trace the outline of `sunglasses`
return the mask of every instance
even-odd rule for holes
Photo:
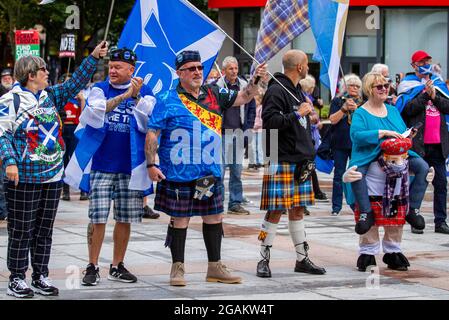
[[[187,70],[191,72],[194,72],[198,70],[199,71],[203,71],[204,67],[205,66],[199,65],[201,66],[194,66],[186,68],[179,69],[179,71],[185,71]]]
[[[41,71],[46,72],[48,71],[46,67],[44,66],[45,67],[41,67],[37,69],[37,71]]]
[[[384,89],[387,90],[389,89],[390,85],[389,83],[386,83],[382,85],[378,85],[371,87],[374,88],[375,88],[380,91]]]

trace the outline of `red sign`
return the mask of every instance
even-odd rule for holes
[[[39,32],[35,30],[17,30],[15,33],[15,39],[16,45],[39,45],[40,43]]]
[[[438,6],[445,7],[449,6],[449,0],[428,0],[424,1],[420,0],[350,0],[350,6],[362,6],[366,7],[371,5],[384,6],[391,6],[395,7],[399,6],[406,7],[414,6],[425,7],[432,7]],[[209,8],[228,8],[251,7],[264,7],[267,1],[268,0],[209,0],[208,3]]]

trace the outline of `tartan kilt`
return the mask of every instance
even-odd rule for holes
[[[296,164],[292,163],[282,162],[278,164],[269,164],[265,166],[263,179],[261,201],[260,209],[272,211],[275,210],[286,210],[294,208],[314,205],[314,195],[310,178],[300,185],[294,178],[294,175]]]
[[[221,187],[221,181],[218,179],[215,184],[214,193],[210,198],[203,200],[193,199],[195,191],[195,181],[185,182],[176,182],[163,180],[157,184],[154,209],[163,212],[172,217],[184,217],[203,216],[223,213],[223,201]]]
[[[382,200],[375,199],[377,200],[370,199],[371,207],[374,213],[375,221],[375,226],[401,226],[405,224],[405,217],[407,212],[408,204],[398,204],[398,211],[396,216],[392,217],[385,217],[382,212]],[[358,222],[360,215],[359,207],[356,205],[354,216],[356,224]]]

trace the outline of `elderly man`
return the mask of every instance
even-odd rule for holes
[[[222,217],[223,207],[222,193],[221,146],[222,112],[233,106],[239,106],[248,102],[257,94],[258,88],[253,78],[245,89],[238,92],[213,85],[203,85],[203,65],[198,51],[183,51],[177,55],[175,62],[179,83],[178,87],[161,95],[150,119],[146,145],[146,152],[148,172],[151,180],[158,182],[155,200],[155,209],[167,213],[171,218],[168,228],[166,246],[170,247],[173,262],[170,275],[170,286],[185,286],[184,271],[184,255],[186,236],[190,218],[194,216],[201,216],[203,221],[203,236],[209,260],[206,281],[228,283],[241,283],[241,278],[230,273],[221,261],[221,243],[223,235]],[[266,67],[262,65],[256,69],[256,76],[263,78],[266,73]],[[160,136],[159,154],[160,166],[155,165],[155,159],[158,148],[158,136]]]
[[[2,71],[0,75],[1,79],[0,92],[0,96],[6,93],[10,90],[11,90],[14,82],[14,80],[11,69],[8,68],[3,70]]]
[[[248,103],[237,108],[230,108],[224,111],[222,128],[223,138],[223,156],[224,160],[223,169],[223,179],[225,175],[225,168],[229,166],[229,191],[228,214],[245,215],[251,214],[241,205],[244,201],[243,192],[243,187],[241,177],[244,152],[242,151],[243,143],[239,149],[238,142],[240,134],[246,130],[251,129],[254,125],[256,110],[255,100],[253,99]],[[238,77],[238,63],[236,57],[228,56],[223,61],[222,65],[224,76],[217,81],[217,85],[221,88],[226,88],[237,91],[243,90],[248,85],[247,81]],[[252,143],[252,133],[248,137],[248,144]]]
[[[271,271],[269,266],[270,256],[270,249],[273,244],[277,227],[283,212],[288,211],[288,225],[290,233],[296,252],[296,263],[294,271],[315,274],[324,274],[326,270],[313,264],[308,257],[308,248],[303,217],[305,206],[314,205],[314,195],[312,190],[310,178],[314,168],[313,163],[315,152],[311,134],[310,114],[313,107],[303,94],[299,81],[307,76],[308,68],[308,59],[306,54],[299,50],[289,50],[283,57],[282,61],[285,73],[275,73],[275,77],[284,87],[273,79],[269,83],[263,101],[263,128],[268,130],[271,136],[273,130],[278,130],[278,159],[270,162],[264,174],[263,180],[261,202],[261,210],[267,210],[259,236],[261,243],[260,253],[262,257],[257,266],[257,277],[271,277]]]
[[[400,84],[398,91],[400,95],[396,104],[407,126],[412,127],[423,123],[423,128],[419,130],[413,140],[413,150],[423,157],[427,164],[435,169],[435,177],[433,181],[434,191],[434,214],[435,232],[445,234],[449,234],[449,228],[446,222],[447,216],[447,176],[445,162],[449,154],[449,91],[443,81],[437,76],[432,74],[432,58],[427,52],[420,50],[414,53],[411,58],[411,65],[416,72],[406,76]],[[411,229],[413,233],[423,233],[422,230]]]
[[[130,283],[138,281],[136,277],[124,267],[124,260],[131,230],[131,223],[141,223],[143,212],[143,199],[145,192],[150,193],[151,183],[146,174],[145,161],[143,147],[148,119],[155,101],[147,87],[142,87],[143,79],[133,76],[137,56],[132,50],[124,48],[110,51],[109,80],[95,84],[88,97],[88,103],[80,118],[80,123],[88,126],[80,140],[66,172],[66,182],[85,191],[89,191],[89,214],[88,239],[89,261],[81,284],[87,286],[96,286],[100,279],[98,262],[112,200],[114,200],[114,215],[115,225],[113,234],[114,246],[112,263],[109,268],[108,280]],[[91,168],[88,186],[75,184],[77,176],[70,172],[77,161],[77,152],[90,152]],[[137,166],[139,157],[144,162]],[[86,168],[80,168],[81,174]],[[134,171],[141,168],[142,172]]]

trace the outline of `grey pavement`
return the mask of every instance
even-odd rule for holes
[[[271,255],[272,279],[256,278],[255,269],[260,256],[257,236],[264,213],[258,207],[261,188],[262,172],[251,172],[243,170],[244,194],[253,202],[246,206],[252,213],[248,216],[225,215],[222,259],[225,264],[244,279],[242,284],[232,285],[205,282],[207,257],[201,232],[201,218],[192,218],[187,238],[186,251],[186,287],[169,287],[168,280],[171,264],[170,250],[164,247],[168,218],[164,213],[158,220],[144,219],[142,224],[133,225],[131,237],[125,261],[126,267],[138,277],[138,282],[133,284],[120,283],[107,280],[107,274],[113,251],[112,234],[114,223],[110,218],[100,258],[101,280],[97,287],[83,287],[80,283],[87,260],[86,230],[88,201],[79,201],[77,192],[72,192],[72,202],[61,201],[54,229],[53,246],[50,264],[50,276],[60,289],[60,297],[44,297],[36,295],[33,299],[118,299],[141,300],[147,299],[226,300],[282,300],[399,299],[409,300],[449,299],[449,235],[433,233],[432,196],[432,187],[428,188],[425,202],[422,209],[427,223],[425,233],[421,235],[412,234],[408,225],[404,226],[403,249],[411,264],[409,271],[405,272],[388,270],[382,260],[382,254],[376,257],[378,267],[368,272],[358,272],[355,266],[358,255],[358,237],[354,232],[354,221],[350,208],[345,205],[341,215],[336,217],[330,215],[331,209],[330,202],[317,202],[315,206],[310,207],[311,215],[305,218],[311,260],[327,269],[327,273],[322,276],[294,273],[295,253],[287,228],[287,216],[282,218]],[[7,239],[6,221],[0,223],[0,299],[16,299],[6,295],[8,272],[6,265]],[[330,199],[332,175],[319,174],[321,186]],[[26,276],[29,282],[31,270]]]

